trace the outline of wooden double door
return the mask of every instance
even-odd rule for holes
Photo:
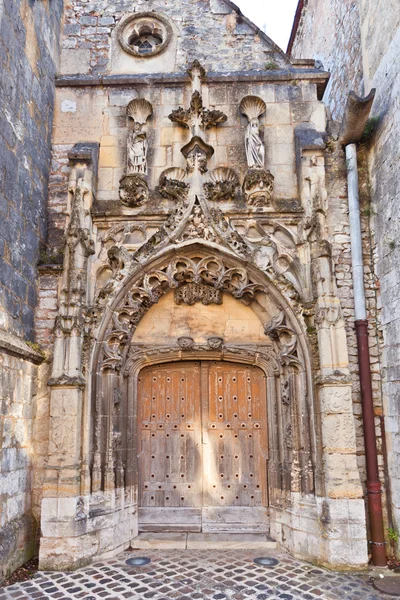
[[[266,393],[265,374],[258,368],[240,364],[208,361],[194,362],[190,361],[151,366],[142,370],[139,377],[138,394],[138,441],[139,531],[238,532],[268,532],[267,462],[268,456]]]

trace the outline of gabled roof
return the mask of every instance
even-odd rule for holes
[[[273,40],[252,21],[244,15],[239,7],[230,0],[221,0],[223,4],[225,4],[229,7],[240,16],[241,20],[248,26],[262,39],[270,46],[272,50],[280,54],[286,61],[291,62],[288,56]]]

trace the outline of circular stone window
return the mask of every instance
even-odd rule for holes
[[[160,53],[167,47],[172,35],[172,28],[165,18],[155,13],[139,13],[130,15],[121,21],[118,27],[118,39],[120,44],[125,51],[137,57],[145,58],[153,56]]]

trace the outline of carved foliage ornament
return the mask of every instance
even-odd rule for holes
[[[161,175],[159,181],[159,188],[160,194],[164,197],[179,201],[183,201],[186,202],[190,186],[185,182],[186,174],[185,170],[173,167],[164,171]]]
[[[277,343],[280,349],[281,361],[283,365],[301,366],[302,362],[299,356],[297,344],[297,336],[293,329],[287,324],[287,318],[285,313],[283,310],[269,322],[265,327],[265,333],[269,336],[271,340]]]
[[[271,206],[274,188],[274,177],[270,172],[263,169],[250,169],[245,177],[243,185],[243,191],[245,195],[247,203],[252,206],[261,207],[266,207]]]
[[[180,305],[181,304],[193,305],[198,302],[200,302],[204,305],[216,304],[221,306],[222,302],[222,291],[211,286],[200,283],[189,283],[176,289],[174,295],[176,304]]]

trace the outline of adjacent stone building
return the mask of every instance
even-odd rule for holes
[[[398,236],[399,232],[400,168],[400,112],[399,107],[400,85],[400,8],[397,0],[383,0],[377,3],[366,0],[308,0],[299,4],[288,51],[293,58],[312,57],[318,60],[331,74],[323,99],[336,121],[341,121],[349,92],[353,90],[360,96],[367,96],[374,87],[376,92],[369,123],[359,153],[359,173],[362,184],[362,213],[364,225],[365,258],[368,266],[369,256],[373,257],[372,272],[366,271],[366,285],[372,289],[369,300],[371,334],[377,321],[379,345],[376,349],[376,376],[382,374],[382,389],[376,392],[376,414],[378,419],[383,410],[384,422],[377,421],[379,436],[381,432],[381,425],[385,427],[387,444],[387,471],[388,526],[398,533],[400,525],[400,470],[399,442],[400,428],[399,361],[400,308],[399,301],[400,277]],[[382,468],[382,480],[386,476]]]
[[[367,528],[363,495],[364,465],[355,337],[345,159],[322,97],[330,90],[329,75],[314,59],[291,59],[228,0],[137,0],[72,0],[64,5],[60,60],[56,76],[50,172],[47,155],[35,155],[43,170],[37,205],[44,229],[37,229],[33,257],[20,262],[22,269],[32,262],[31,283],[37,278],[38,294],[33,343],[31,320],[26,329],[10,327],[10,310],[4,302],[4,330],[13,333],[14,347],[4,343],[4,362],[19,373],[32,361],[23,392],[14,392],[5,368],[3,435],[4,465],[13,454],[24,456],[24,464],[11,463],[2,470],[2,497],[11,517],[1,523],[6,540],[11,519],[34,515],[40,522],[40,568],[74,568],[114,554],[130,546],[139,532],[255,532],[268,534],[296,556],[333,567],[359,568],[368,561]],[[62,8],[55,3],[33,4],[44,23],[40,33],[55,51]],[[12,513],[14,495],[6,480],[19,481],[32,476],[32,495],[26,489],[24,509]],[[55,68],[48,55],[49,95],[35,93],[49,130],[53,113],[52,78]],[[380,402],[378,338],[371,343],[376,405]],[[366,246],[370,310],[377,314],[372,259]],[[13,296],[18,265],[10,262],[19,246],[11,238],[3,257],[10,265]],[[24,557],[11,548],[5,555],[6,572]],[[34,150],[16,151],[19,167]],[[29,223],[25,207],[34,195],[26,193],[21,218]],[[35,121],[35,105],[27,98],[24,103]]]
[[[40,258],[40,249],[46,239],[46,208],[48,192],[48,180],[51,158],[51,138],[54,102],[54,76],[58,69],[60,25],[63,7],[62,0],[31,2],[26,0],[0,2],[0,194],[0,579],[32,556],[35,550],[38,513],[34,516],[32,510],[32,478],[34,462],[34,439],[36,434],[38,366],[44,359],[35,342],[34,313],[37,302],[37,265]]]

